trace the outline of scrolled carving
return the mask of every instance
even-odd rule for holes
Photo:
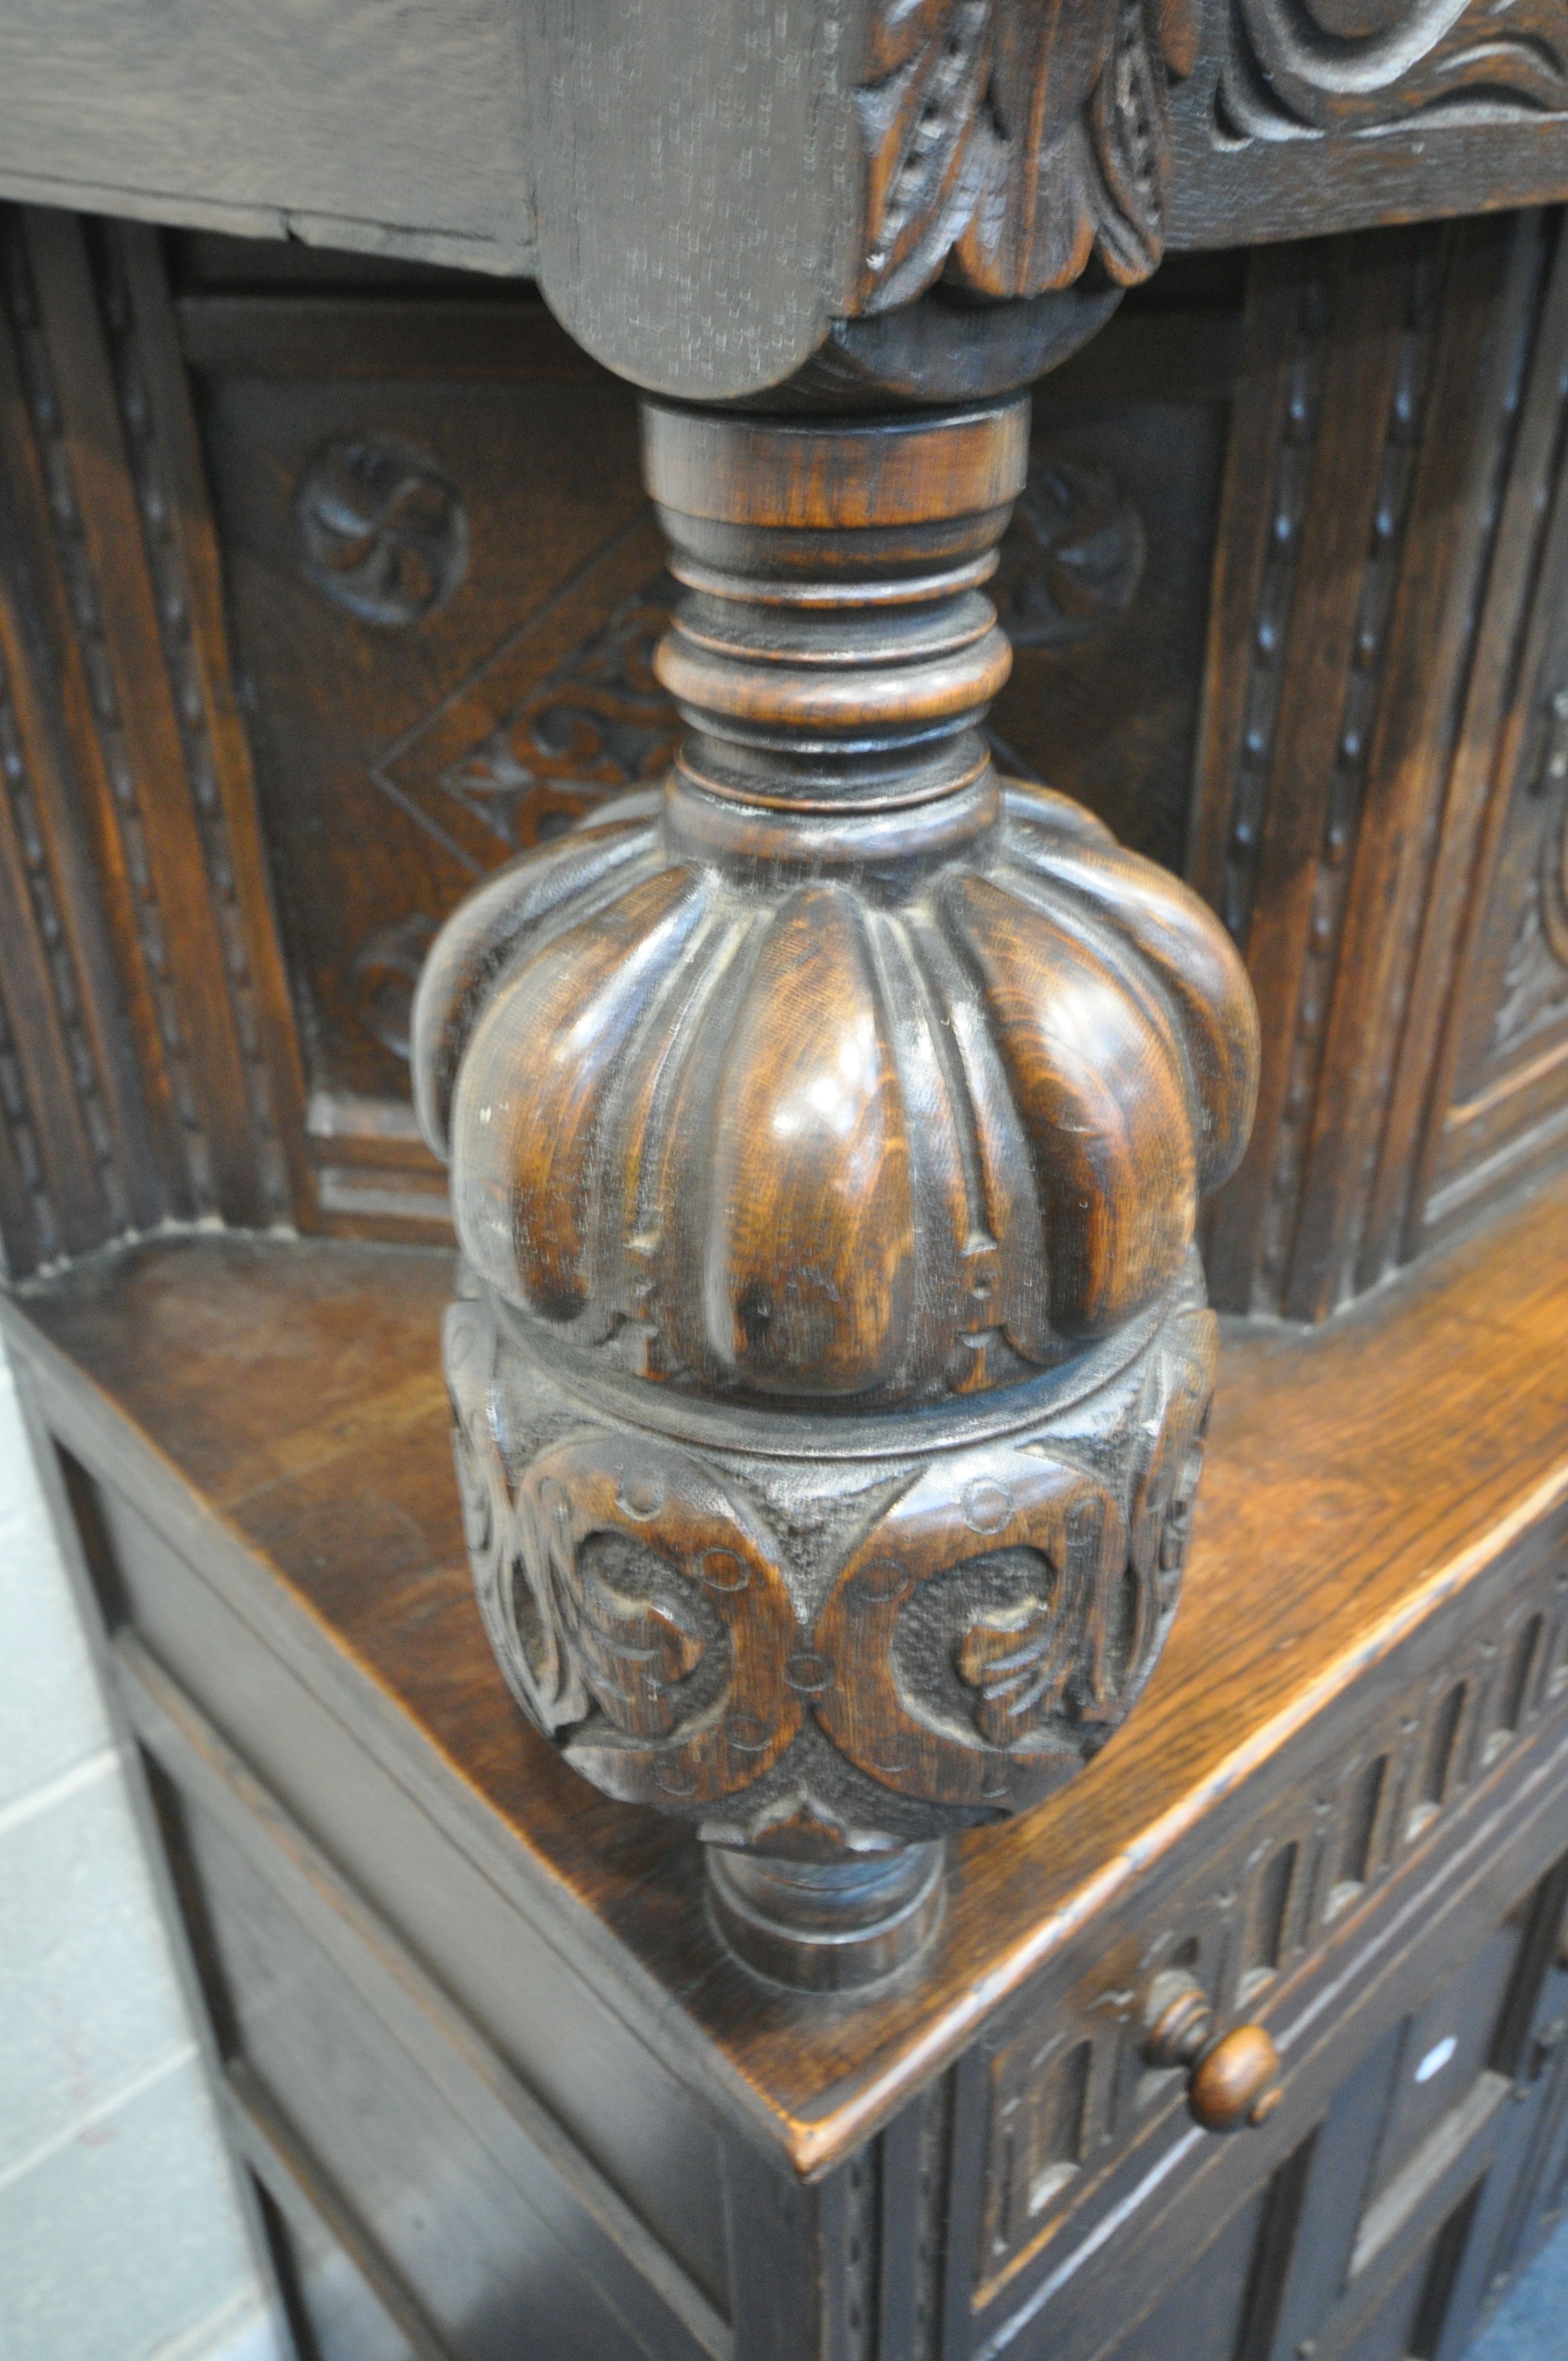
[[[1037,457],[1001,549],[996,597],[1002,622],[1013,645],[1064,649],[1078,645],[1103,630],[1130,608],[1143,577],[1147,542],[1139,511],[1130,494],[1109,468],[1052,455]]]
[[[466,1535],[487,1623],[510,1685],[535,1723],[607,1792],[694,1817],[706,1831],[786,1858],[849,1858],[917,1835],[1025,1807],[1063,1784],[1106,1741],[1141,1692],[1174,1610],[1215,1356],[1214,1323],[1187,1270],[1129,1361],[1107,1345],[1087,1391],[1050,1380],[1017,1431],[978,1444],[949,1434],[915,1455],[895,1445],[861,1464],[825,1434],[816,1477],[829,1496],[847,1488],[850,1514],[822,1514],[800,1477],[725,1427],[687,1444],[581,1423],[588,1411],[540,1364],[520,1379],[507,1320],[484,1298],[452,1307],[445,1344]]]
[[[350,966],[358,1013],[367,1030],[395,1056],[405,1061],[409,1059],[412,998],[425,957],[436,931],[435,923],[423,913],[414,913],[373,931],[356,950]]]
[[[1194,1505],[1202,1466],[1208,1416],[1218,1357],[1218,1325],[1209,1311],[1192,1306],[1170,1322],[1164,1353],[1151,1367],[1136,1424],[1140,1441],[1135,1461],[1130,1522],[1130,1564],[1147,1598],[1162,1612],[1172,1606],[1185,1562]]]
[[[1508,951],[1488,1046],[1492,1056],[1508,1055],[1543,1030],[1559,1025],[1568,1009],[1568,688],[1555,693],[1549,707],[1544,743],[1531,793],[1520,810],[1519,819],[1534,825],[1539,833],[1539,849],[1521,899],[1515,934]]]
[[[1025,298],[1073,283],[1094,258],[1113,280],[1125,285],[1146,276],[1160,260],[1169,139],[1168,81],[1191,69],[1194,34],[1187,0],[875,0],[867,73],[856,98],[867,174],[865,258],[858,310],[868,313],[906,303],[940,275],[990,298]]]
[[[1234,137],[1271,138],[1383,126],[1421,115],[1508,108],[1526,114],[1568,109],[1568,0],[1516,0],[1505,10],[1487,0],[1232,0],[1232,40],[1217,98],[1222,127]]]
[[[819,1645],[829,1661],[856,1665],[854,1681],[840,1679],[817,1707],[818,1719],[844,1752],[880,1783],[930,1803],[1022,1809],[1077,1771],[1085,1752],[1075,1724],[1102,1718],[1114,1702],[1098,1638],[1125,1564],[1125,1529],[1115,1499],[1081,1469],[1013,1447],[943,1458],[922,1473],[866,1538],[839,1574],[819,1627]]]
[[[800,1727],[803,1697],[791,1674],[803,1657],[803,1637],[773,1550],[735,1493],[690,1455],[646,1438],[587,1432],[530,1458],[513,1481],[492,1439],[488,1415],[496,1397],[469,1379],[454,1382],[455,1445],[469,1546],[488,1627],[510,1686],[531,1717],[598,1786],[623,1799],[700,1811],[753,1782],[778,1758]],[[453,1312],[466,1331],[485,1315],[464,1304]],[[448,1334],[448,1370],[459,1350]]]
[[[652,669],[652,651],[670,623],[674,587],[663,575],[620,604],[599,629],[529,691],[479,743],[440,773],[439,786],[513,851],[549,841],[616,793],[662,776],[679,745],[679,720]]]
[[[295,500],[295,517],[304,570],[326,597],[362,620],[389,628],[407,627],[430,616],[454,594],[467,569],[467,517],[456,489],[431,457],[395,437],[365,435],[336,439],[314,455],[301,481]]]

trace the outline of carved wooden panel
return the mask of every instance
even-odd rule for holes
[[[1560,1544],[1486,1611],[1437,1667],[1410,1672],[1335,1746],[1158,1905],[1146,1907],[1123,1942],[1105,1938],[1101,1957],[1075,1991],[1027,2014],[989,2054],[985,2077],[983,2166],[972,2301],[994,2321],[1045,2273],[1069,2285],[1076,2249],[1091,2254],[1097,2224],[1133,2188],[1152,2202],[1162,2149],[1190,2135],[1180,2071],[1157,2071],[1145,2063],[1141,1996],[1154,1972],[1174,1964],[1192,1971],[1224,2025],[1263,2012],[1277,2033],[1294,1993],[1304,2028],[1316,2021],[1313,1978],[1331,1943],[1370,1910],[1400,1870],[1433,1854],[1460,1815],[1537,1740],[1560,1739],[1568,1705],[1568,1576]],[[1425,2127],[1387,2129],[1376,2189],[1396,2177]]]
[[[238,694],[247,719],[307,1076],[309,1147],[327,1225],[369,1235],[446,1235],[444,1178],[420,1143],[408,1108],[407,1027],[412,983],[435,929],[477,877],[668,766],[678,722],[649,664],[673,596],[661,538],[641,494],[630,392],[574,349],[527,291],[477,297],[468,280],[333,283],[319,258],[290,277],[269,249],[204,238],[177,247],[180,331],[200,415],[236,636]],[[991,717],[1002,766],[1083,797],[1134,847],[1179,866],[1199,696],[1203,610],[1239,309],[1239,273],[1226,269],[1162,282],[1159,306],[1113,323],[1107,340],[1040,390],[1029,489],[1003,548],[999,599],[1017,649],[1014,675]],[[1171,357],[1155,402],[1144,384],[1169,322]]]
[[[290,1022],[269,923],[243,739],[229,697],[221,596],[169,310],[149,233],[92,232],[63,214],[6,212],[0,219],[0,388],[5,418],[0,467],[6,512],[0,582],[5,808],[0,859],[8,906],[0,932],[0,1213],[13,1274],[159,1220],[212,1214],[262,1226],[293,1213],[299,1194]]]
[[[991,737],[1003,768],[1055,785],[1090,805],[1123,841],[1179,872],[1184,867],[1192,766],[1201,693],[1204,631],[1234,361],[1234,310],[1224,301],[1147,315],[1148,354],[1170,333],[1163,368],[1156,359],[1146,391],[1133,335],[1107,330],[1107,350],[1067,369],[1036,387],[1030,481],[1003,545],[995,599],[1014,650],[1013,674],[992,710]],[[1198,368],[1183,336],[1189,323],[1213,364]]]
[[[1172,88],[1167,237],[1172,249],[1360,227],[1376,223],[1552,201],[1562,192],[1568,145],[1568,9],[1562,0],[1520,0],[1502,10],[1483,0],[1207,0],[1193,71]]]
[[[1455,945],[1457,983],[1440,1045],[1431,1119],[1411,1220],[1413,1240],[1434,1235],[1568,1146],[1568,512],[1563,478],[1568,418],[1563,373],[1568,357],[1568,255],[1559,228],[1535,353],[1521,403],[1506,569],[1499,561],[1486,625],[1495,644],[1492,664],[1508,668],[1508,699],[1484,766],[1445,830],[1440,882]]]
[[[1220,79],[1219,125],[1234,137],[1285,138],[1295,134],[1387,126],[1417,115],[1437,120],[1486,109],[1493,120],[1502,114],[1561,113],[1568,109],[1568,8],[1563,0],[1519,0],[1504,13],[1484,0],[1375,0],[1370,7],[1342,5],[1343,0],[1231,0],[1229,47]]]
[[[407,1105],[407,1021],[413,980],[434,928],[478,876],[660,765],[669,751],[672,716],[645,665],[663,593],[663,550],[642,504],[630,392],[574,352],[531,296],[458,304],[364,304],[373,377],[366,379],[353,302],[334,293],[287,298],[190,293],[181,306],[187,348],[217,357],[195,374],[236,631],[238,683],[258,762],[259,789],[309,1080],[308,1128],[329,1224],[444,1225],[444,1181],[419,1143]]]
[[[1248,1159],[1217,1206],[1209,1242],[1212,1284],[1222,1303],[1316,1318],[1376,1279],[1431,1234],[1448,1174],[1464,1166],[1476,1189],[1507,1180],[1505,1148],[1531,1120],[1514,1085],[1497,1085],[1497,1026],[1527,1025],[1538,1063],[1552,1025],[1550,939],[1541,927],[1517,950],[1530,884],[1550,869],[1539,840],[1553,797],[1545,704],[1565,674],[1544,651],[1560,563],[1547,522],[1561,460],[1564,285],[1556,217],[1524,216],[1266,253],[1254,260],[1244,382],[1231,440],[1210,628],[1193,872],[1246,950],[1266,1028],[1265,1084]],[[1490,1089],[1482,1132],[1443,1114],[1452,1095]],[[1515,864],[1486,886],[1497,830],[1513,797]],[[1512,788],[1522,733],[1528,782]]]

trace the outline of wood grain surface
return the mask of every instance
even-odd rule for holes
[[[1068,1798],[958,1843],[945,1924],[915,1982],[851,2004],[806,2001],[763,1990],[722,1954],[701,1913],[697,1847],[675,1828],[599,1798],[526,1729],[508,1699],[472,1602],[451,1476],[436,1336],[453,1271],[446,1256],[314,1244],[194,1238],[140,1248],[6,1305],[7,1329],[35,1367],[46,1414],[74,1454],[124,1487],[182,1489],[213,1541],[209,1580],[242,1554],[263,1591],[291,1602],[325,1697],[393,1732],[413,1783],[438,1785],[487,1860],[504,1850],[519,1875],[577,1925],[595,1918],[672,2056],[694,2062],[809,2175],[828,2169],[966,2041],[1005,1999],[1321,1713],[1568,1494],[1568,1185],[1557,1182],[1315,1333],[1260,1328],[1228,1337],[1182,1616],[1138,1716]]]

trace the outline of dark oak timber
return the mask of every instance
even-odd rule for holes
[[[1476,2084],[1477,2166],[1502,2199],[1551,2126],[1531,2030],[1568,1884],[1531,1902],[1568,1787],[1563,1187],[1440,1256],[1321,1331],[1226,1337],[1187,1602],[1140,1712],[1058,1801],[959,1839],[946,1876],[946,1915],[915,1978],[839,2001],[763,1987],[729,1958],[704,1909],[699,1847],[663,1815],[602,1799],[517,1717],[473,1602],[452,1488],[434,1321],[453,1266],[445,1255],[220,1238],[138,1246],[12,1301],[6,1323],[106,1614],[126,1710],[157,1766],[198,1928],[247,2154],[284,2204],[299,2256],[357,2253],[376,2299],[452,2351],[448,2268],[389,2248],[372,2221],[384,2166],[356,2146],[351,2081],[341,2101],[287,2017],[246,1997],[268,1953],[337,2047],[366,2041],[433,2136],[433,2076],[458,2116],[440,2134],[454,2193],[480,2165],[461,2123],[578,2261],[528,2268],[515,2301],[586,2267],[658,2350],[838,2351],[816,2313],[768,2342],[818,2269],[845,2295],[849,2260],[885,2277],[910,2235],[939,2258],[914,2299],[963,2353],[1012,2318],[1039,2319],[1054,2351],[1095,2352],[1093,2322],[1135,2326],[1168,2235],[1277,2254],[1272,2301],[1321,2318],[1309,2282],[1325,2185],[1309,2174],[1293,2213],[1230,2212],[1277,2169],[1281,2205],[1354,2050],[1444,2037],[1442,1982],[1512,1912],[1485,2008],[1514,2010],[1497,2038],[1530,2103],[1500,2113]],[[1419,2252],[1434,2192],[1399,2180],[1363,2231],[1391,2260]],[[1145,2076],[1172,1984],[1202,2002],[1172,2053],[1195,2059],[1190,2106],[1235,2138],[1208,2142],[1185,2105],[1190,2068]],[[808,2216],[781,2232],[773,2172],[816,2183]],[[755,2237],[784,2279],[754,2319]],[[1128,2229],[1107,2248],[1100,2225],[1120,2205]]]
[[[1568,2201],[1568,0],[474,0],[197,8],[191,0],[13,0],[0,41],[0,1307],[58,1526],[97,1641],[261,2255],[304,2361],[1451,2361]]]
[[[1558,1246],[1568,1239],[1568,1193],[1561,1184],[1321,1333],[1227,1336],[1189,1572],[1190,1598],[1143,1704],[1087,1780],[1016,1824],[959,1839],[944,1924],[914,1986],[830,2008],[763,1992],[718,1949],[703,1921],[696,1847],[660,1817],[607,1803],[560,1763],[511,1708],[467,1591],[435,1337],[453,1268],[447,1257],[217,1241],[148,1248],[16,1306],[8,1321],[68,1449],[144,1504],[160,1465],[179,1476],[174,1529],[188,1553],[207,1530],[225,1568],[221,1586],[259,1636],[277,1631],[313,1687],[421,1733],[412,1757],[486,1860],[512,1859],[524,1893],[577,1897],[639,1965],[633,1983],[672,1993],[728,2093],[809,2173],[836,2162],[1032,1974],[1060,1954],[1209,1818],[1232,1826],[1247,1780],[1270,1781],[1335,1698],[1420,1636],[1568,1503],[1568,1373],[1555,1346],[1565,1313]],[[159,1611],[148,1640],[179,1675],[180,1624]],[[1529,1388],[1498,1387],[1489,1355],[1533,1370]],[[277,1620],[286,1596],[308,1605],[307,1618]]]

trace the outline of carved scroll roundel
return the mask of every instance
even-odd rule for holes
[[[386,628],[408,627],[425,619],[446,602],[464,579],[468,557],[468,520],[458,492],[430,456],[392,435],[358,435],[335,439],[315,454],[298,486],[294,515],[304,572],[327,598],[363,621]]]
[[[516,1490],[510,1558],[487,1606],[502,1622],[502,1653],[535,1719],[563,1741],[568,1759],[605,1791],[624,1799],[676,1807],[704,1806],[751,1783],[780,1755],[800,1726],[802,1704],[787,1675],[797,1648],[795,1612],[772,1549],[752,1521],[712,1476],[680,1451],[644,1437],[593,1433],[558,1444],[530,1464]]]
[[[1084,1748],[1069,1725],[1115,1716],[1115,1696],[1133,1668],[1104,1644],[1103,1629],[1125,1620],[1117,1592],[1128,1577],[1124,1524],[1112,1495],[1080,1470],[1024,1449],[994,1448],[942,1460],[918,1477],[870,1532],[841,1571],[817,1629],[824,1661],[854,1666],[854,1679],[836,1682],[817,1701],[817,1717],[845,1754],[880,1783],[906,1795],[943,1805],[1018,1809],[1049,1793],[1080,1768]]]

